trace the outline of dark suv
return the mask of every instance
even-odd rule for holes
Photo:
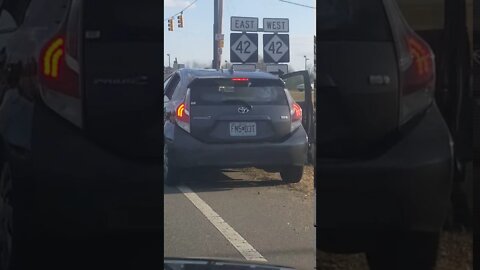
[[[260,71],[244,72],[229,70],[207,70],[181,69],[166,79],[164,84],[165,94],[164,106],[165,110],[164,142],[164,180],[168,185],[178,181],[180,172],[193,167],[216,167],[223,168],[246,167],[257,167],[272,171],[278,171],[285,182],[298,182],[302,179],[303,168],[307,161],[308,138],[306,130],[302,124],[303,117],[302,108],[293,98],[284,81],[277,76]],[[293,90],[303,94],[305,90],[297,88]],[[302,76],[300,82],[304,83]]]
[[[435,57],[429,45],[410,28],[404,19],[395,0],[341,0],[333,1],[323,0],[318,2],[317,58],[322,60],[318,61],[317,102],[317,182],[317,247],[324,250],[339,252],[366,252],[372,269],[433,269],[436,259],[439,236],[444,224],[449,207],[452,186],[453,160],[453,143],[447,126],[435,102]]]
[[[106,1],[60,0],[1,0],[0,5],[0,117],[1,197],[0,256],[3,269],[7,269],[11,252],[29,249],[42,249],[43,243],[35,247],[30,240],[36,235],[80,236],[106,232],[162,232],[161,213],[163,206],[161,191],[162,136],[163,132],[162,111],[161,70],[163,26],[161,16],[162,2],[142,0],[133,2],[124,0]]]

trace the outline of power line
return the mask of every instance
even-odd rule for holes
[[[198,1],[199,0],[195,0],[179,12],[163,20],[165,21],[169,20],[171,18],[176,16],[177,15],[181,14],[186,10],[191,7],[194,3]]]
[[[316,9],[316,7],[314,7],[298,3],[288,1],[284,0],[279,0],[279,1],[292,4],[295,5],[296,5],[309,8],[314,9]]]

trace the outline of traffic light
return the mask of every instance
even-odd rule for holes
[[[169,19],[168,22],[168,31],[172,31],[174,30],[173,17]]]
[[[183,28],[183,15],[181,14],[177,17],[178,21],[178,26],[179,28]]]

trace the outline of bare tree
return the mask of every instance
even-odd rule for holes
[[[209,64],[200,63],[196,61],[190,61],[192,62],[187,62],[187,66],[191,68],[202,68],[209,67]]]

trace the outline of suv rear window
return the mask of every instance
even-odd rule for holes
[[[321,0],[316,2],[318,6],[317,11],[317,38],[322,41],[390,41],[393,39],[382,0]]]
[[[163,38],[163,17],[161,16],[163,7],[163,1],[139,0],[134,1],[128,0],[104,0],[100,1],[84,1],[85,5],[85,26],[87,31],[100,31],[101,35],[100,40],[113,41],[161,41]]]
[[[232,81],[232,79],[198,79],[190,85],[192,105],[227,105],[231,104],[238,105],[242,105],[246,103],[250,105],[288,105],[288,101],[284,89],[284,84],[279,80],[251,79],[247,81],[237,82]]]

